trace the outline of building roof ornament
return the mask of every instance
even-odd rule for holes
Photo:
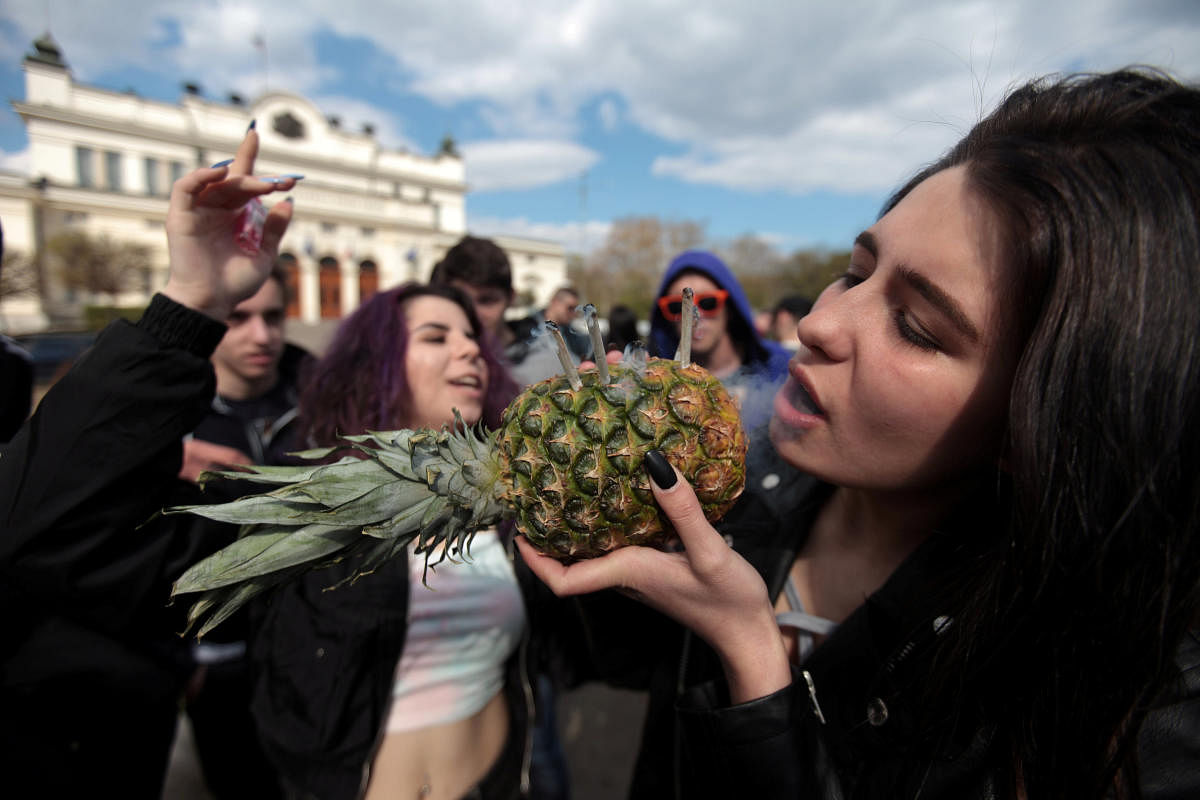
[[[69,69],[64,59],[63,61],[61,49],[48,30],[43,36],[33,42],[34,52],[27,55],[25,61],[43,64],[64,69]]]
[[[461,158],[455,140],[451,134],[447,133],[441,141],[437,157],[447,156],[454,158]]]
[[[303,139],[305,135],[305,130],[303,122],[291,113],[291,111],[285,111],[273,117],[272,124],[273,130],[286,138],[293,139]]]

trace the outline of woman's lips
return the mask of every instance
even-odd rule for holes
[[[774,405],[775,415],[783,422],[794,427],[811,427],[824,419],[824,412],[801,382],[793,376],[788,379],[777,393]]]

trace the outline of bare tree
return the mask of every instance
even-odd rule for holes
[[[726,247],[722,249],[722,254],[728,266],[740,277],[753,274],[771,274],[778,273],[783,260],[769,243],[751,233],[747,233],[735,239]]]
[[[571,280],[580,289],[582,297],[596,305],[603,313],[614,304],[625,304],[641,313],[647,313],[659,278],[672,257],[683,250],[702,246],[705,239],[704,223],[693,221],[665,222],[655,216],[624,218],[614,221],[605,243],[582,264],[574,264],[570,271]]]
[[[150,249],[143,245],[114,241],[106,236],[93,237],[83,231],[66,231],[51,238],[47,243],[47,250],[56,265],[57,273],[65,287],[98,295],[114,296],[125,291],[141,287],[146,281],[152,266]]]
[[[4,253],[2,263],[0,263],[0,300],[12,297],[36,295],[38,287],[36,268],[34,261],[19,251],[8,251]]]

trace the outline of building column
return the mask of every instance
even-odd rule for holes
[[[318,265],[312,257],[300,257],[298,261],[300,280],[300,318],[304,323],[315,324],[320,321],[320,303]]]
[[[344,317],[357,309],[360,303],[360,297],[358,275],[358,265],[350,256],[344,256],[339,262],[341,282],[341,312]]]

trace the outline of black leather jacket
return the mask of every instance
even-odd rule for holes
[[[929,539],[793,673],[793,684],[772,695],[731,707],[719,665],[711,649],[673,623],[622,598],[598,595],[578,600],[581,622],[595,654],[592,664],[601,678],[651,692],[630,797],[656,800],[735,797],[840,800],[844,798],[995,798],[1012,796],[1012,762],[993,745],[993,729],[986,720],[965,716],[955,728],[936,731],[937,741],[917,735],[915,688],[923,685],[933,646],[948,620],[937,599],[939,582],[956,564],[955,537],[947,533]],[[1200,798],[1200,644],[1193,633],[1176,652],[1181,681],[1147,718],[1138,741],[1143,798]],[[719,527],[735,548],[760,570],[773,598],[777,598],[805,534],[831,488],[810,479],[798,506],[781,519],[757,498],[747,496]]]
[[[369,778],[369,768],[382,737],[407,628],[410,582],[407,557],[398,557],[344,588],[330,589],[356,573],[354,558],[311,572],[272,591],[267,602],[254,608],[256,637],[251,647],[255,680],[252,709],[263,745],[294,797],[345,800],[363,795]],[[510,746],[504,757],[519,754],[521,796],[528,795],[534,701],[533,678],[545,663],[545,650],[551,639],[533,635],[557,624],[551,619],[560,603],[534,578],[518,557],[513,560],[528,616],[524,638],[506,666],[505,692],[510,714]]]

